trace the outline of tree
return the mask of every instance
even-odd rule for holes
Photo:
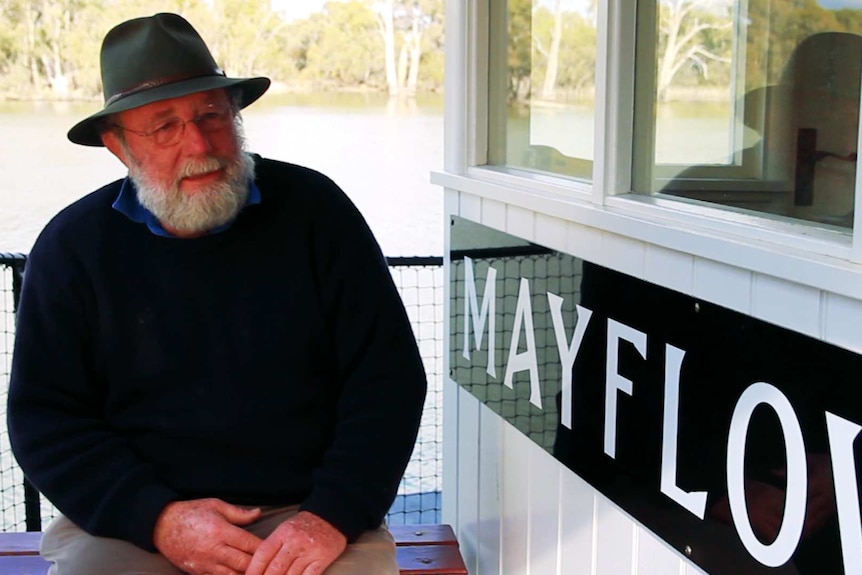
[[[704,33],[709,30],[730,30],[733,22],[729,16],[723,18],[708,10],[715,3],[708,0],[663,0],[660,6],[659,31],[659,45],[657,83],[658,100],[666,100],[669,87],[682,67],[692,63],[706,79],[709,75],[709,61],[730,62],[730,57],[709,50],[704,41]]]
[[[387,88],[389,94],[393,96],[401,94],[412,95],[417,91],[421,62],[428,45],[426,38],[429,31],[438,29],[442,32],[442,20],[443,4],[442,0],[367,0],[370,7],[378,16],[378,29],[383,41]]]
[[[325,6],[325,14],[315,18],[318,27],[316,41],[307,50],[307,61],[303,74],[311,79],[337,85],[379,85],[383,62],[381,41],[377,32],[378,25],[375,14],[361,0],[350,0],[345,2],[328,2]]]
[[[395,56],[395,0],[378,0],[371,3],[372,8],[377,15],[378,28],[382,38],[384,47],[384,58],[387,88],[390,95],[397,95],[399,86]]]
[[[551,38],[551,47],[547,54],[547,64],[541,94],[542,98],[553,101],[556,97],[556,87],[559,64],[560,45],[562,41],[563,23],[563,19],[562,0],[555,0],[553,31]]]
[[[387,89],[385,61],[392,63],[393,89],[413,93],[423,86],[442,86],[443,0],[393,0],[391,56],[385,57],[384,41],[379,29],[379,15],[370,7],[391,0],[348,0],[327,2],[322,11],[300,21],[288,23],[271,8],[269,0],[0,0],[0,96],[35,98],[96,98],[101,92],[98,50],[109,29],[126,20],[163,11],[177,12],[193,23],[229,76],[267,75],[277,81],[312,82],[338,87],[355,86]],[[400,73],[397,65],[399,49],[402,55]]]
[[[240,76],[253,76],[271,71],[280,58],[282,32],[286,25],[279,15],[272,11],[268,0],[215,0],[213,6],[215,29],[209,44],[215,56],[229,75]]]
[[[553,13],[543,6],[533,12],[533,41],[535,50],[531,78],[533,84],[541,86],[540,98],[548,100],[560,99],[560,90],[565,92],[565,99],[582,99],[587,96],[586,92],[595,85],[596,46],[597,33],[592,15],[583,15],[575,11],[562,10],[561,6]]]
[[[846,12],[855,12],[858,16],[859,10],[830,11],[821,7],[816,0],[786,0],[771,7],[762,3],[756,3],[750,7],[749,15],[751,22],[747,45],[748,58],[746,75],[749,82],[748,89],[781,82],[781,76],[793,51],[802,40],[812,34],[831,30],[840,31],[862,32],[860,28],[847,28],[846,24],[853,24],[847,17]]]
[[[532,0],[511,0],[509,4],[507,32],[508,41],[507,60],[509,83],[509,100],[519,100],[529,97],[531,90],[532,52]]]

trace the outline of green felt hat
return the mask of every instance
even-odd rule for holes
[[[115,113],[135,108],[158,101],[214,89],[229,88],[240,94],[240,107],[244,108],[259,98],[270,87],[270,80],[264,77],[244,78],[228,78],[215,61],[205,43],[188,21],[176,14],[162,13],[149,17],[137,18],[121,23],[108,32],[101,47],[101,73],[105,105],[103,109],[76,124],[68,133],[68,138],[74,143],[91,146],[102,146],[99,130],[100,119]]]

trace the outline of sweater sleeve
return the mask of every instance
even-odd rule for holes
[[[326,195],[331,197],[324,214],[318,214],[315,241],[321,297],[334,344],[337,375],[342,383],[337,408],[337,421],[333,440],[314,476],[312,491],[301,507],[323,517],[346,535],[349,541],[356,539],[364,530],[378,528],[391,505],[415,443],[426,391],[426,377],[412,329],[384,258],[365,221],[345,195],[333,185]]]
[[[178,498],[177,494],[158,481],[152,467],[139,459],[122,436],[113,430],[106,415],[107,390],[99,377],[95,358],[94,341],[97,307],[85,265],[68,249],[69,241],[49,226],[37,242],[28,258],[18,316],[7,409],[8,426],[13,451],[26,476],[66,516],[89,533],[126,540],[153,552],[152,532],[158,515],[167,503]]]

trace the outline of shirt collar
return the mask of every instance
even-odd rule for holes
[[[176,236],[166,231],[155,216],[139,202],[135,186],[127,176],[122,183],[117,197],[113,203],[112,208],[129,218],[133,222],[145,224],[151,233],[159,236],[172,238]],[[242,209],[252,205],[261,204],[261,192],[252,179],[249,183],[249,193]],[[211,235],[227,230],[232,224],[235,219],[207,232]]]

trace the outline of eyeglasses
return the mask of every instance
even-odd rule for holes
[[[194,123],[203,134],[217,133],[227,128],[233,122],[233,110],[229,107],[214,107],[208,111],[188,120],[183,120],[176,117],[168,119],[159,123],[151,130],[147,131],[135,130],[119,124],[113,124],[114,126],[142,137],[152,138],[158,146],[167,147],[175,145],[181,141],[187,123]]]

